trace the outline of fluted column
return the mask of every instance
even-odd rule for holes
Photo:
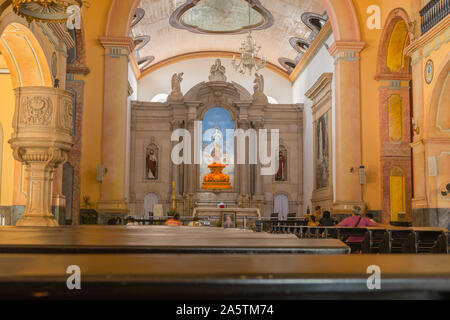
[[[16,105],[13,121],[13,127],[14,131],[9,142],[13,150],[14,158],[26,165],[27,193],[26,209],[21,219],[17,222],[17,226],[57,226],[58,224],[51,212],[52,202],[52,188],[53,174],[56,168],[67,160],[67,154],[72,147],[72,102],[73,96],[70,92],[60,89],[45,87],[23,87],[15,89]]]
[[[239,164],[239,171],[240,191],[240,195],[242,202],[241,206],[246,208],[247,204],[247,199],[249,195],[250,191],[250,165],[248,160],[249,158],[249,147],[247,142],[246,144],[245,148],[246,160],[245,164]],[[246,131],[250,128],[248,119],[241,119],[238,123],[239,129]]]
[[[102,37],[99,39],[105,50],[104,104],[103,115],[102,164],[105,170],[105,174],[101,186],[101,198],[96,208],[101,212],[113,212],[126,213],[128,210],[126,191],[126,154],[127,134],[127,110],[128,88],[128,57],[133,48],[133,40],[129,37]]]
[[[334,56],[335,62],[335,164],[335,172],[334,199],[333,207],[334,211],[339,212],[351,211],[354,205],[358,205],[364,207],[358,169],[362,164],[361,119],[360,67],[360,53],[365,44],[362,42],[356,42],[336,41],[329,49],[330,54]]]

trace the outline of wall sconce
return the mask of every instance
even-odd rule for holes
[[[420,128],[416,123],[414,119],[414,118],[410,121],[412,122],[412,126],[413,132],[417,135],[421,134],[420,133]]]

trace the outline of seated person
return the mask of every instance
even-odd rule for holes
[[[182,226],[182,222],[180,221],[180,217],[178,213],[177,213],[172,217],[174,218],[169,219],[165,222],[165,226]]]
[[[352,227],[356,228],[361,227],[365,227],[382,226],[374,222],[368,218],[362,216],[361,207],[355,206],[353,210],[353,215],[350,217],[348,217],[339,223],[338,226],[345,227]],[[350,236],[346,241],[350,246],[352,248],[352,252],[355,252],[355,248],[364,240],[364,237],[358,236]]]
[[[316,219],[315,215],[310,215],[308,221],[308,226],[318,226],[319,224],[320,223],[316,221]]]
[[[333,220],[331,217],[331,215],[329,211],[324,211],[322,218],[319,221],[319,225],[322,226],[334,226],[335,224],[334,218]]]
[[[193,227],[198,227],[202,225],[199,221],[198,217],[196,215],[193,219],[193,221],[191,221],[188,225],[188,226]]]

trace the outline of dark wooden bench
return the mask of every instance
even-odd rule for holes
[[[450,232],[447,231],[439,236],[437,240],[435,242],[432,248],[432,252],[435,253],[437,253],[450,254]]]
[[[235,300],[290,299],[448,299],[450,292],[450,257],[442,255],[425,256],[417,255],[345,255],[338,258],[333,256],[277,255],[136,255],[108,254],[92,255],[0,254],[0,299],[94,299],[166,299],[173,300],[212,299],[216,300],[229,299]],[[367,286],[367,268],[372,265],[379,266],[382,272],[381,290],[369,290]],[[81,271],[81,290],[68,290],[66,284],[69,276],[66,272],[68,267],[74,265],[79,266]]]
[[[326,254],[349,254],[349,248],[339,240],[331,239],[324,241],[309,239],[299,240],[294,234],[280,234],[260,233],[242,230],[205,227],[192,228],[186,227],[168,227],[162,226],[134,227],[116,226],[105,227],[92,226],[88,227],[25,228],[0,228],[0,253],[47,253],[60,254],[64,253],[91,254],[118,253],[123,254],[155,254],[162,253],[185,254]]]
[[[410,253],[409,243],[410,239],[410,235],[412,234],[412,230],[408,228],[397,228],[395,229],[387,229],[385,235],[384,235],[379,248],[380,253]]]
[[[432,228],[412,228],[412,233],[409,237],[409,249],[410,253],[433,253],[433,247],[440,236],[445,234],[446,229],[440,228],[430,229]]]

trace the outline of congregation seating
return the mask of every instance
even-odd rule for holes
[[[296,225],[291,225],[284,221],[270,224],[269,232],[277,234],[287,234],[294,233],[299,239],[312,238],[318,239],[323,238],[332,238],[339,239],[343,241],[349,237],[364,237],[357,251],[364,253],[383,253],[387,254],[394,253],[411,253],[415,254],[422,253],[448,253],[448,231],[440,228],[402,228],[396,227],[390,228],[368,227],[341,227],[337,226],[331,227],[316,226]]]

